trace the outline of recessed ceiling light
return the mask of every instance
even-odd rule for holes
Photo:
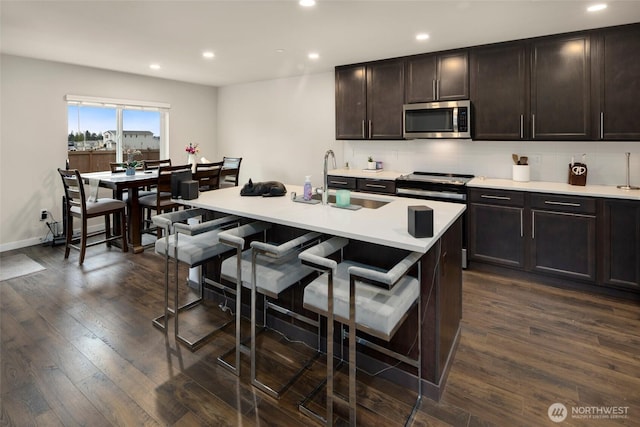
[[[203,57],[207,59],[211,59],[215,57],[215,56],[214,52],[210,51],[204,51],[202,54]]]
[[[151,63],[149,67],[154,70],[159,70],[161,68],[159,64],[153,63],[152,65]]]
[[[315,5],[317,1],[313,0],[300,0],[299,3],[300,6],[307,7],[311,7]]]
[[[594,12],[603,10],[607,8],[607,4],[594,4],[596,5],[589,6],[587,9],[588,12]]]
[[[285,49],[279,48],[277,50],[276,48],[276,53],[284,53],[285,51]]]
[[[423,41],[429,39],[429,34],[425,33],[420,33],[416,35],[416,40],[421,41]]]
[[[315,60],[319,59],[319,54],[315,52],[312,52],[308,54],[308,58],[314,60]]]

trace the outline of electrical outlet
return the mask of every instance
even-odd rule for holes
[[[46,209],[41,209],[40,214],[40,221],[43,221],[47,219],[48,217],[48,210]]]

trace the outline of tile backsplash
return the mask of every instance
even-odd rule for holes
[[[407,140],[405,141],[343,141],[343,159],[353,168],[366,168],[367,157],[371,156],[378,161],[382,161],[385,169],[403,172],[419,171],[461,173],[492,178],[511,178],[512,168],[512,153],[528,157],[531,168],[531,181],[567,182],[568,166],[573,156],[579,162],[585,153],[588,170],[587,184],[606,185],[617,185],[626,183],[626,159],[625,152],[631,152],[630,171],[632,185],[640,185],[640,142],[560,141],[549,142],[543,141],[482,141],[460,140]]]

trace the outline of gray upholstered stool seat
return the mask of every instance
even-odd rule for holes
[[[199,304],[203,299],[203,291],[204,283],[209,283],[219,287],[223,286],[206,278],[203,273],[199,286],[199,297],[195,300],[180,306],[179,301],[178,270],[178,263],[181,262],[191,267],[199,266],[217,257],[230,250],[228,246],[219,242],[218,235],[230,226],[238,225],[239,217],[229,216],[200,223],[188,224],[189,220],[204,217],[208,211],[201,209],[190,209],[157,215],[152,218],[154,224],[164,231],[164,237],[156,240],[155,245],[155,252],[165,257],[165,299],[164,314],[153,320],[153,324],[166,332],[168,317],[174,314],[176,340],[188,346],[191,350],[195,349],[220,328],[216,328],[207,334],[197,339],[191,341],[183,337],[179,331],[179,313],[183,310],[189,309]],[[174,277],[175,289],[174,309],[169,308],[169,260],[174,259],[175,267]]]
[[[308,309],[327,316],[327,346],[326,417],[322,417],[306,405],[322,387],[318,387],[298,405],[301,411],[316,418],[325,423],[331,423],[333,419],[333,399],[343,400],[349,407],[349,418],[351,426],[356,424],[356,343],[364,345],[415,368],[417,372],[416,380],[418,390],[416,402],[407,422],[411,420],[421,400],[421,309],[420,280],[407,275],[418,264],[418,278],[421,274],[419,266],[422,254],[415,252],[410,253],[388,270],[347,260],[336,261],[334,254],[339,252],[342,258],[343,248],[350,244],[347,238],[333,237],[302,252],[299,256],[303,263],[324,273],[305,288],[303,306]],[[333,349],[333,327],[334,319],[349,326],[349,394],[348,401],[334,394]],[[357,330],[390,341],[398,329],[403,323],[412,307],[417,307],[416,343],[417,357],[410,357],[356,335]],[[340,343],[345,336],[341,331],[340,336]]]
[[[298,252],[293,252],[281,258],[262,257],[256,267],[256,272],[258,279],[257,291],[261,293],[266,293],[272,295],[277,295],[302,279],[314,271],[311,268],[299,265]],[[241,278],[243,287],[250,289],[251,285],[252,263],[252,250],[246,250],[242,252],[241,261]],[[224,279],[232,281],[236,280],[237,270],[236,265],[237,263],[235,255],[223,261],[222,265],[221,274]]]
[[[356,323],[360,327],[379,332],[385,336],[390,336],[404,318],[404,314],[414,305],[420,291],[418,280],[412,277],[405,276],[391,291],[377,286],[364,283],[358,283],[356,289]],[[334,314],[335,319],[343,323],[347,323],[349,319],[349,268],[355,266],[369,268],[381,271],[385,271],[352,261],[345,261],[338,264],[333,280]],[[304,292],[304,307],[327,315],[327,297],[328,291],[326,273],[305,287]]]

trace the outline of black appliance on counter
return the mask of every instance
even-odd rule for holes
[[[467,183],[475,176],[466,174],[435,173],[431,172],[413,172],[413,173],[401,176],[396,179],[396,196],[401,197],[408,197],[420,199],[467,204]],[[467,268],[467,221],[466,212],[463,215],[463,241],[462,268]]]

